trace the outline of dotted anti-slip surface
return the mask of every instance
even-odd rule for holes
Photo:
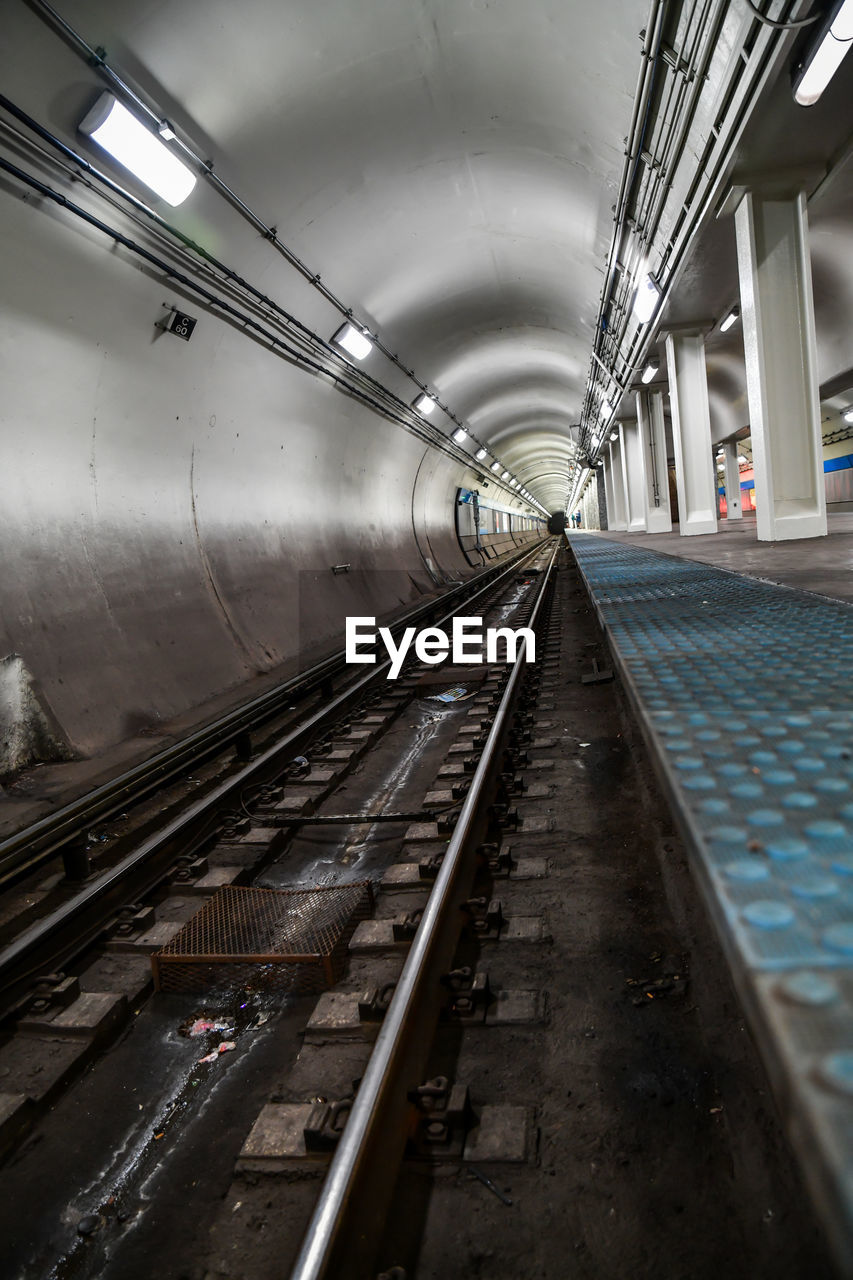
[[[799,1143],[840,1253],[853,1268],[853,732],[853,606],[587,534],[568,538],[604,629],[666,777],[698,873],[771,1075],[801,1127],[806,1116],[811,1131]]]

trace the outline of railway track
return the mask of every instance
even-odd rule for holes
[[[56,905],[5,942],[0,953],[0,1015],[16,1003],[35,974],[60,967],[94,940],[116,915],[174,874],[186,876],[196,854],[210,844],[223,823],[229,830],[246,789],[277,784],[290,762],[347,712],[367,713],[359,704],[384,680],[389,663],[380,663],[354,679],[347,674],[343,654],[337,656],[228,714],[97,789],[0,842],[0,885],[62,857],[67,872]],[[90,862],[88,833],[92,824],[120,811],[130,810],[173,779],[194,771],[213,755],[236,743],[238,760],[223,759],[221,772],[193,803],[180,802],[164,821],[153,821],[142,839],[133,836],[117,845],[108,868],[94,867]],[[500,568],[454,588],[440,602],[432,601],[408,612],[391,627],[396,636],[407,626],[429,622],[440,625],[462,609],[483,608],[536,553],[527,552]],[[306,699],[321,690],[320,704],[286,718],[281,728],[269,724],[295,701]],[[265,732],[273,737],[253,754],[251,744]],[[66,892],[77,881],[77,892]]]
[[[822,1275],[823,1254],[790,1169],[783,1191],[749,1161],[755,1130],[726,1146],[719,1117],[747,1100],[781,1168],[787,1155],[761,1100],[762,1077],[753,1063],[712,1071],[704,1023],[724,1020],[729,993],[710,954],[712,981],[690,978],[683,934],[695,941],[702,928],[688,899],[680,934],[666,903],[688,893],[672,867],[666,886],[647,866],[669,828],[650,803],[623,733],[606,659],[567,552],[552,545],[525,574],[508,573],[490,616],[496,624],[536,626],[540,642],[536,666],[481,668],[459,701],[432,702],[460,673],[408,665],[396,685],[315,735],[304,766],[233,793],[228,819],[139,910],[120,916],[104,950],[68,966],[82,994],[112,995],[137,1017],[92,1068],[63,1093],[60,1067],[41,1099],[53,1109],[0,1177],[0,1194],[33,1188],[48,1207],[67,1196],[63,1210],[31,1210],[26,1230],[0,1215],[21,1280],[49,1274],[57,1280],[240,1277],[389,1277],[561,1275],[686,1274],[683,1229],[710,1260],[692,1273],[710,1277],[718,1241],[735,1256],[743,1208],[770,1200],[791,1225],[744,1255],[742,1274],[790,1274],[807,1254],[811,1275]],[[218,886],[282,892],[357,885],[370,882],[375,910],[348,935],[346,968],[319,998],[251,982],[241,988],[165,990],[146,1003],[152,949],[167,947]],[[20,1006],[16,1044],[62,1046],[56,1019],[72,1020],[66,991],[44,992],[45,1007]],[[609,1210],[626,1196],[656,1222],[651,1244],[639,1224],[629,1241]],[[685,1216],[667,1230],[648,1192],[648,1168]],[[708,1188],[734,1164],[732,1189],[717,1188],[721,1221],[707,1219]],[[89,1044],[98,1053],[117,1032],[107,1011]],[[697,1143],[709,1148],[706,1175],[687,1185]],[[686,1001],[703,982],[701,1024]],[[178,1033],[210,1022],[198,1039]]]

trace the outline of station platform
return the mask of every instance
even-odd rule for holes
[[[777,570],[805,577],[814,544],[748,544],[748,529],[733,535],[751,557],[749,576],[702,561],[713,552],[695,545],[713,538],[566,534],[689,849],[693,869],[718,933],[794,1147],[845,1275],[853,1275],[853,611],[840,568],[813,564],[811,591],[762,580],[775,553]],[[853,556],[853,532],[836,541],[833,555]],[[650,546],[670,537],[665,549]]]
[[[677,527],[669,534],[643,534],[606,531],[602,536],[633,546],[696,560],[784,585],[796,587],[853,602],[853,511],[828,515],[828,537],[776,542],[758,542],[755,516],[746,515],[739,521],[719,520],[717,533],[681,537]]]

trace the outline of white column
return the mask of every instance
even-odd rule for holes
[[[645,488],[644,496],[646,531],[650,533],[671,532],[672,528],[667,460],[666,436],[662,392],[637,392],[637,410],[640,441],[643,453]]]
[[[623,450],[625,485],[627,504],[627,528],[629,532],[646,532],[645,491],[646,487],[645,462],[637,421],[628,420],[621,423],[621,439]]]
[[[596,505],[598,525],[599,529],[607,528],[607,518],[608,520],[606,487],[607,485],[606,466],[603,462],[596,469]]]
[[[604,459],[604,472],[605,502],[607,515],[608,529],[613,529],[616,516],[613,480],[613,464],[609,449],[605,449],[600,456]]]
[[[826,535],[827,529],[813,300],[805,193],[773,195],[747,189],[735,211],[740,290],[759,540],[782,540]]]
[[[696,535],[717,532],[715,472],[710,431],[710,418],[703,335],[694,329],[685,328],[670,330],[666,336],[666,353],[671,406],[679,512],[679,527],[681,535]]]
[[[741,492],[740,485],[737,443],[726,442],[722,445],[724,453],[723,460],[725,465],[724,480],[726,500],[726,521],[742,519]]]
[[[625,531],[627,527],[627,508],[625,494],[623,460],[623,452],[621,446],[621,441],[618,439],[610,443],[609,447],[611,464],[611,485],[613,501],[613,511],[609,526],[613,531]]]

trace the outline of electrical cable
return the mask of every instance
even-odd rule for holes
[[[771,19],[761,12],[753,0],[745,0],[746,4],[756,18],[765,25],[775,30],[796,30],[810,25],[817,21],[825,15],[825,11],[811,14],[802,19],[786,22]]]

